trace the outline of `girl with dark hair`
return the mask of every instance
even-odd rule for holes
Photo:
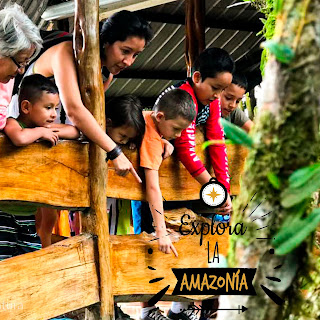
[[[130,95],[125,95],[120,97],[115,98],[108,102],[109,108],[106,109],[106,129],[107,133],[112,140],[116,143],[121,145],[125,145],[129,143],[129,142],[133,142],[136,146],[140,145],[144,135],[145,129],[145,123],[144,118],[142,112],[142,107],[139,99],[134,96]]]

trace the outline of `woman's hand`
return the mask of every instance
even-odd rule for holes
[[[174,150],[174,146],[168,141],[165,139],[163,139],[164,144],[164,148],[163,159],[169,158],[168,157],[172,154]]]
[[[122,176],[126,176],[129,172],[134,176],[139,183],[142,183],[142,181],[133,167],[132,163],[130,162],[126,156],[122,153],[116,158],[117,159],[112,160],[115,167],[115,171],[118,175]]]

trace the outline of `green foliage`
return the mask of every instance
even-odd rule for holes
[[[219,119],[221,120],[219,120],[223,127],[226,135],[229,139],[225,140],[212,140],[206,141],[202,144],[202,148],[203,150],[209,146],[215,144],[239,144],[247,146],[249,148],[253,148],[253,141],[251,137],[242,129],[226,120],[222,118]]]
[[[282,191],[281,198],[281,203],[283,207],[288,208],[292,207],[306,199],[311,197],[312,193],[316,191],[320,188],[320,164],[316,164],[298,170],[293,173],[289,178],[289,187]]]
[[[290,224],[286,226],[281,228],[279,232],[275,235],[275,239],[272,244],[274,245],[275,249],[275,253],[278,255],[283,255],[287,254],[300,245],[316,228],[320,221],[320,208],[315,208],[305,219],[294,219]]]
[[[271,53],[275,56],[278,61],[282,63],[288,64],[292,61],[294,57],[294,53],[293,49],[286,45],[281,43],[279,43],[273,40],[269,40],[264,43],[264,47],[269,49]]]
[[[281,186],[281,182],[278,176],[275,174],[271,172],[270,171],[267,175],[267,177],[272,186],[276,189],[279,190]]]
[[[226,136],[235,144],[239,144],[244,145],[250,148],[254,147],[253,146],[253,141],[251,137],[242,129],[226,120],[222,118],[220,118],[220,122],[224,129]]]
[[[263,34],[267,41],[273,38],[275,28],[276,16],[281,9],[283,5],[283,0],[251,0],[252,5],[256,7],[259,11],[265,15],[266,19],[261,19],[264,26],[262,30],[257,34]],[[268,58],[268,49],[264,48],[261,59],[260,69],[263,75],[264,73],[264,69],[266,62]]]
[[[319,173],[320,167],[320,163],[318,163],[307,167],[305,167],[295,171],[294,173],[290,175],[289,180],[289,184],[291,188],[297,188],[304,185],[306,183],[316,174]]]
[[[280,12],[283,6],[283,0],[275,0],[273,1],[274,3],[274,13],[277,14]]]
[[[232,144],[232,141],[227,139],[228,140],[209,140],[204,142],[201,147],[202,149],[203,150],[210,146],[210,145],[219,144]]]

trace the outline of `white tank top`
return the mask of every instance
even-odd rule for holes
[[[18,117],[20,113],[19,111],[18,94],[15,94],[12,98],[7,111],[7,117],[11,117],[16,118]],[[30,75],[34,74],[34,66],[35,62],[30,65],[30,66],[23,76],[23,78]],[[53,122],[57,123],[61,123],[60,117],[61,119],[61,114],[62,106],[60,102],[57,112],[57,117],[55,121]],[[66,114],[66,119],[65,123],[68,124],[73,124]]]

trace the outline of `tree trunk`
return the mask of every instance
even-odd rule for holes
[[[100,289],[100,315],[96,307],[86,310],[86,319],[113,319],[113,300],[111,280],[111,271],[109,235],[109,230],[106,205],[106,173],[105,152],[96,144],[90,142],[89,151],[90,204],[90,212],[82,217],[82,231],[91,233],[98,236],[98,241]],[[91,112],[99,124],[105,129],[104,95],[102,81],[99,42],[98,14],[99,10],[99,1],[95,0],[76,0],[75,31],[74,47],[78,72],[79,84],[82,100],[84,104]]]
[[[186,35],[185,48],[185,57],[187,68],[187,76],[191,78],[191,69],[193,64],[195,60],[199,55],[205,48],[205,0],[185,0],[185,31]]]
[[[299,319],[301,308],[296,302],[299,297],[298,282],[299,275],[304,274],[308,264],[309,249],[305,242],[294,251],[285,256],[277,256],[270,251],[272,239],[286,217],[292,213],[280,205],[280,190],[275,189],[266,177],[269,172],[277,175],[282,183],[281,189],[287,185],[288,176],[294,171],[317,161],[319,153],[318,129],[320,81],[319,19],[320,15],[320,1],[298,0],[283,1],[283,7],[278,14],[274,40],[292,48],[295,53],[293,60],[288,64],[280,64],[272,55],[267,64],[263,86],[263,106],[259,112],[253,134],[255,148],[250,152],[243,181],[241,194],[237,200],[233,222],[244,222],[248,228],[245,235],[232,237],[231,255],[235,264],[239,267],[250,267],[257,268],[254,284],[257,296],[222,296],[220,300],[220,308],[237,308],[242,305],[249,309],[237,316],[236,311],[220,311],[217,320],[232,319],[262,320],[289,319]],[[273,291],[280,298],[277,305],[262,289],[261,284]],[[279,278],[282,282],[275,282],[267,279],[266,276]],[[281,57],[282,53],[277,52],[277,57]],[[281,268],[273,269],[281,264]],[[309,319],[317,319],[314,315]]]

